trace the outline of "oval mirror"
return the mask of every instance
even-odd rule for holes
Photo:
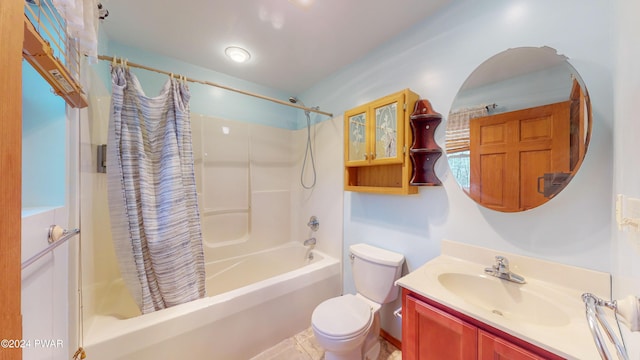
[[[551,48],[522,47],[507,50],[492,57],[480,65],[466,80],[457,94],[448,117],[445,137],[448,163],[455,178],[464,191],[475,201],[482,206],[502,212],[524,211],[542,205],[554,197],[567,185],[578,170],[584,158],[590,138],[591,124],[591,109],[587,90],[577,71],[569,64],[566,57],[559,55]]]

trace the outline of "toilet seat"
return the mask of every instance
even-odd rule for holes
[[[328,338],[337,339],[346,339],[356,337],[368,331],[373,320],[373,312],[371,306],[366,302],[351,294],[329,299],[317,306],[312,315],[312,325],[315,330]]]

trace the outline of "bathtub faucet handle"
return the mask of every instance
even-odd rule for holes
[[[316,239],[315,237],[311,237],[311,238],[304,240],[304,246],[315,246],[316,244]]]
[[[319,221],[317,217],[312,215],[307,225],[308,226],[310,227],[312,231],[317,231],[319,227]]]

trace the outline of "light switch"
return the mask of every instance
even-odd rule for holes
[[[636,198],[626,198],[626,206],[625,217],[631,218],[634,219],[640,219],[640,199]]]
[[[640,232],[640,199],[627,197],[619,193],[616,198],[615,209],[616,222],[619,230],[628,229],[633,231]]]

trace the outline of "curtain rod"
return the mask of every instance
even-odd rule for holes
[[[207,81],[184,77],[185,80],[190,82],[203,84],[250,96],[277,103],[283,105],[298,108],[303,110],[328,116],[334,118],[332,113],[325,112],[315,108],[310,108],[296,104],[263,95],[242,90]],[[180,75],[146,66],[126,61],[126,65],[133,67],[180,78]],[[112,62],[118,59],[113,57],[101,55],[98,55],[98,59]]]

